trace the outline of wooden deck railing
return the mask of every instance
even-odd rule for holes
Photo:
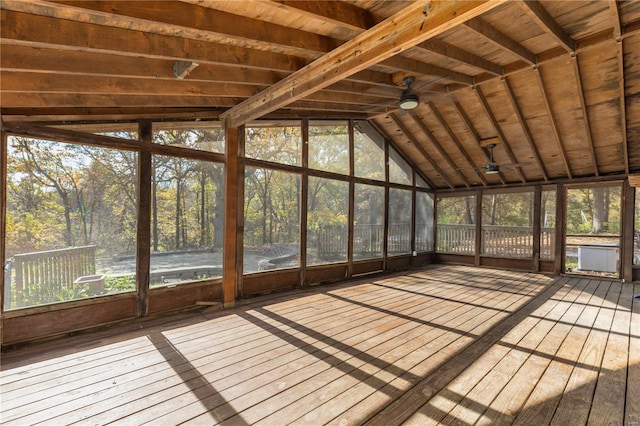
[[[437,224],[437,230],[436,251],[443,253],[475,255],[475,234],[476,226],[472,224],[471,225],[461,224]]]
[[[533,253],[533,229],[528,227],[494,226],[482,225],[482,250],[480,254],[495,257],[522,258],[531,258]]]
[[[78,247],[14,255],[12,267],[15,271],[15,279],[16,291],[21,292],[27,285],[48,286],[63,286],[69,288],[73,287],[74,280],[82,276],[95,275],[95,245]]]
[[[531,258],[533,253],[533,229],[528,227],[492,226],[482,225],[482,245],[480,253],[486,256],[516,258]],[[444,253],[475,255],[475,236],[476,226],[463,224],[438,224],[437,229],[437,251]],[[541,228],[540,255],[541,259],[552,260],[555,256],[555,228]]]

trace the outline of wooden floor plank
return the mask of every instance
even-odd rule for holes
[[[549,333],[552,328],[552,322],[541,320],[529,328],[520,324],[507,335],[507,342],[515,340],[516,336],[521,338],[514,346],[507,344],[494,346],[482,356],[472,365],[455,379],[444,389],[412,416],[407,422],[419,422],[425,424],[430,424],[458,422],[473,423],[487,406],[479,402],[479,398],[469,394],[476,383],[481,383],[484,378],[492,373],[495,366],[504,357],[520,359],[524,363],[527,357],[549,338]],[[573,289],[562,298],[563,299],[549,302],[554,306],[546,312],[546,316],[563,316],[570,309],[571,303],[580,294]],[[494,380],[490,379],[494,388],[500,389]],[[546,310],[544,305],[537,311]]]
[[[633,425],[640,424],[640,386],[637,384],[640,383],[640,283],[635,283],[634,289],[632,293],[633,299],[629,333],[630,337],[628,367],[628,373],[626,391],[625,420],[625,425]]]
[[[627,370],[629,357],[629,335],[631,303],[631,286],[625,284],[615,283],[621,287],[620,299],[612,309],[615,309],[614,317],[607,340],[590,412],[588,423],[593,425],[618,424],[624,424],[624,410],[626,391]]]
[[[640,291],[640,285],[582,277],[553,277],[509,271],[449,265],[302,289],[239,302],[233,310],[209,310],[149,321],[141,328],[130,325],[21,348],[2,355],[1,424],[207,424],[243,425],[398,424],[558,424],[603,423],[632,424],[639,421],[640,339],[640,301],[632,300]]]
[[[590,328],[589,333],[563,394],[559,402],[551,424],[565,425],[569,422],[575,424],[586,424],[591,407],[594,391],[599,373],[609,331],[613,320],[615,309],[606,303],[607,300],[618,299],[620,287],[611,282],[604,282],[609,283],[607,295],[603,295],[599,292],[594,295],[600,299],[600,303],[593,302],[587,307],[591,310],[598,310],[595,320],[592,324],[588,324]]]
[[[465,372],[462,378],[471,377],[462,381],[468,385],[454,389],[450,389],[454,394],[462,397],[457,404],[442,421],[446,423],[458,420],[470,423],[476,423],[482,415],[488,412],[492,423],[508,422],[511,418],[499,409],[491,408],[491,403],[500,391],[525,364],[528,358],[534,354],[539,353],[550,357],[554,356],[545,352],[553,348],[546,343],[555,339],[561,339],[566,330],[561,330],[552,318],[560,316],[560,320],[571,321],[583,310],[572,303],[585,295],[585,289],[589,290],[587,280],[581,280],[563,295],[559,294],[535,312],[529,318],[533,321],[537,321],[530,327],[526,326],[528,322],[524,321],[516,327],[493,348],[500,348],[503,355],[495,364],[481,357],[476,364],[480,366],[487,364],[475,375]],[[519,341],[515,341],[518,337],[522,337]],[[450,400],[458,401],[449,396]],[[486,376],[481,373],[487,371]]]

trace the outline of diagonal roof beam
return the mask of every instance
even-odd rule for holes
[[[378,63],[457,26],[502,4],[508,0],[485,0],[457,2],[435,0],[426,5],[422,1],[415,2],[379,24],[350,40],[262,92],[224,113],[223,118],[229,120],[231,125],[239,125],[262,116],[304,97],[353,74]]]
[[[620,105],[620,116],[623,150],[623,154],[625,170],[627,174],[630,172],[630,165],[628,143],[626,108],[625,83],[624,58],[623,40],[621,40],[617,45],[618,52],[617,52],[619,79]]]
[[[457,61],[482,70],[497,76],[503,74],[503,67],[498,64],[487,60],[481,57],[466,51],[455,46],[442,41],[438,39],[432,38],[416,46],[416,48],[420,48]]]
[[[529,0],[525,0],[520,3],[529,17],[535,22],[547,33],[552,37],[564,48],[571,53],[575,52],[577,48],[577,44],[553,18],[539,2],[540,1]]]
[[[413,136],[410,132],[397,116],[395,113],[391,113],[390,117],[398,127],[403,134],[409,139],[410,139],[412,143],[443,179],[451,189],[454,189],[455,187],[440,167],[439,167],[437,162],[433,159]]]
[[[542,174],[545,181],[548,181],[548,175],[540,156],[539,152],[534,142],[532,134],[512,88],[506,76],[503,80],[505,88],[522,129],[530,149],[534,155],[538,167]]]
[[[536,65],[533,70],[538,80],[541,96],[549,118],[554,136],[562,159],[565,166],[565,170],[569,179],[573,178],[565,148],[560,135],[559,129],[550,104],[542,77],[539,69]]]
[[[578,56],[577,54],[573,56],[573,61],[574,73],[576,80],[578,95],[584,120],[587,141],[592,160],[594,167],[594,172],[595,176],[599,176],[599,171],[595,149],[592,135],[592,131],[587,109],[581,74],[578,60]]]
[[[622,40],[622,27],[620,19],[620,15],[618,7],[618,2],[615,0],[607,0],[611,14],[612,21],[613,25],[613,35],[616,41],[619,42]]]
[[[365,30],[375,25],[376,21],[375,17],[367,10],[343,1],[325,1],[321,2],[315,1],[287,0],[265,0],[262,2],[270,4],[274,7],[284,10],[291,10],[308,16],[314,18],[320,18],[325,21],[357,31]]]
[[[413,59],[405,58],[399,56],[395,56],[391,58],[383,61],[378,64],[379,65],[386,66],[406,72],[420,75],[441,77],[469,86],[474,85],[474,80],[471,76],[426,63],[417,61]]]
[[[479,18],[475,18],[466,23],[466,26],[498,46],[507,50],[524,61],[532,65],[537,64],[537,56],[526,48],[484,21]]]
[[[476,165],[470,157],[468,153],[464,148],[457,137],[448,124],[442,115],[435,106],[432,101],[427,103],[427,104],[436,118],[438,122],[445,130],[451,139],[475,172],[479,179],[480,179],[484,186],[488,186],[488,183],[481,171],[479,171]]]
[[[517,163],[517,161],[504,134],[483,93],[479,86],[473,86],[473,89],[475,92],[479,101],[497,133],[499,138],[501,142],[504,147],[506,153],[512,163]],[[526,184],[526,179],[523,174],[520,168],[515,168],[516,173],[518,174],[522,182]]]
[[[453,103],[458,113],[462,119],[467,128],[472,135],[479,146],[481,143],[481,139],[480,135],[476,129],[468,116],[462,108],[458,101],[454,101]],[[499,171],[498,176],[502,184],[506,184],[503,173]],[[491,160],[486,150],[483,149],[481,150],[485,157],[486,161]]]
[[[455,163],[433,134],[428,128],[423,121],[415,112],[412,111],[408,113],[415,123],[420,129],[428,138],[441,156],[449,166],[464,183],[468,187],[472,186],[465,175],[461,172],[459,167]]]

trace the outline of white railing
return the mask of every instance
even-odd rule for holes
[[[531,227],[514,227],[508,226],[482,225],[481,230],[482,234],[480,252],[482,256],[517,258],[531,258],[533,254],[533,231]],[[438,224],[437,229],[437,240],[436,251],[442,253],[475,255],[476,225],[458,224]],[[542,228],[540,239],[540,258],[544,260],[553,260],[555,256],[555,228]]]

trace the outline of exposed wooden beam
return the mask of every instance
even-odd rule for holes
[[[347,77],[393,56],[415,45],[438,35],[466,21],[502,4],[505,0],[462,2],[431,1],[426,17],[423,13],[426,5],[422,2],[414,2],[393,16],[347,42],[252,98],[231,109],[224,116],[233,123],[244,123],[264,115]]]
[[[431,145],[436,148],[439,154],[445,161],[448,165],[454,172],[464,183],[466,187],[471,187],[471,184],[466,177],[460,170],[460,169],[455,163],[450,156],[442,146],[433,133],[428,128],[423,121],[416,113],[412,111],[408,114],[413,120],[420,128],[421,132],[423,132],[431,142]]]
[[[512,163],[518,163],[503,132],[484,95],[480,87],[474,85],[473,89],[476,94],[479,101],[496,132],[501,141],[505,151],[507,155]],[[526,183],[526,179],[523,174],[519,167],[514,169],[518,175],[523,183]]]
[[[480,18],[476,18],[467,22],[466,26],[493,43],[502,48],[508,51],[529,64],[532,65],[537,63],[537,56],[526,48],[484,21]]]
[[[0,59],[0,69],[11,71],[33,71],[57,73],[75,74],[79,78],[83,75],[128,77],[155,80],[175,81],[171,59],[162,59],[139,57],[134,60],[129,56],[90,52],[66,50],[59,50],[54,48],[34,47],[2,44]],[[188,79],[192,81],[226,82],[260,86],[273,84],[290,73],[285,72],[269,71],[226,65],[202,64],[188,75]],[[380,87],[380,91],[393,92],[390,88],[379,86],[372,87]]]
[[[170,85],[164,80],[134,79],[126,77],[86,75],[80,78],[73,74],[56,74],[54,79],[47,73],[2,71],[0,75],[2,81],[1,92],[17,91],[22,93],[35,92],[43,93],[54,92],[89,94],[101,94],[154,95],[163,94],[168,95],[199,96],[234,97],[251,97],[263,86],[249,86],[227,83],[217,83],[174,79]]]
[[[620,108],[621,134],[623,149],[623,158],[625,170],[627,174],[630,172],[630,165],[628,143],[626,107],[625,77],[624,48],[624,41],[621,39],[619,43],[617,43],[618,52],[617,52],[619,79],[619,91],[620,95],[619,100]]]
[[[572,178],[571,168],[568,160],[566,152],[555,117],[552,110],[543,79],[539,69],[536,65],[533,69],[535,75],[538,81],[540,91],[544,106],[546,107],[547,113],[558,149],[559,152],[565,166],[567,177]]]
[[[411,140],[412,143],[416,148],[431,165],[447,184],[451,189],[455,188],[455,187],[444,172],[438,165],[438,164],[426,151],[413,136],[411,133],[401,121],[395,113],[388,114],[390,117],[398,127],[405,137]],[[432,183],[431,187],[435,187]]]
[[[520,3],[527,14],[542,29],[559,43],[566,50],[571,53],[575,52],[578,44],[572,39],[544,8],[539,1],[533,0],[523,0]]]
[[[474,84],[474,80],[471,76],[430,64],[399,56],[394,56],[394,57],[381,61],[378,65],[390,67],[392,72],[399,70],[419,76],[429,76],[445,78],[457,83],[459,83],[470,86]]]
[[[503,80],[504,85],[512,106],[515,112],[531,151],[534,156],[537,165],[545,181],[549,180],[547,172],[534,141],[532,134],[522,111],[512,88],[506,76]]]
[[[482,173],[470,157],[468,153],[464,148],[457,137],[448,124],[442,115],[433,103],[434,102],[428,102],[427,104],[431,110],[439,124],[444,128],[450,138],[469,164],[484,186],[489,185]]]
[[[70,21],[4,10],[0,11],[0,32],[3,45],[13,45],[56,48],[66,50],[112,54],[130,57],[131,61],[143,57],[147,58],[196,61],[200,64],[214,64],[233,65],[239,67],[281,71],[296,71],[307,63],[305,59],[288,55],[261,51],[232,46],[227,46],[175,36],[148,33],[118,28],[104,27],[94,24]]]
[[[320,2],[316,1],[282,0],[270,0],[264,2],[273,4],[281,10],[287,11],[292,10],[301,14],[347,28],[358,31],[365,30],[376,24],[376,19],[368,10],[360,8],[355,5],[346,2],[338,1],[326,1]]]
[[[481,145],[483,140],[474,126],[472,122],[461,106],[458,101],[454,101],[453,104],[465,125],[478,144]],[[499,171],[498,176],[502,184],[506,184],[503,173]],[[482,152],[484,156],[486,161],[491,160],[486,150],[482,149]]]
[[[578,55],[577,54],[573,56],[573,65],[578,94],[578,98],[580,102],[584,123],[586,139],[593,164],[595,176],[599,176],[599,170],[592,133],[591,125],[587,109],[584,91],[582,81],[581,71],[580,71]]]
[[[19,0],[3,0],[2,6],[4,9],[41,15],[79,22],[98,22],[102,25],[165,35],[172,35],[179,33],[184,37],[192,39],[265,51],[292,54],[312,59],[335,48],[340,43],[330,38],[283,26],[256,20],[193,4],[168,0],[150,3],[146,2],[113,1],[55,0],[31,0],[27,2]]]
[[[416,48],[420,48],[457,61],[497,76],[503,74],[503,69],[500,65],[487,60],[481,57],[435,38],[433,38],[417,45]]]
[[[242,228],[244,191],[244,170],[239,158],[244,152],[244,127],[230,127],[226,122],[224,126],[225,136],[225,156],[224,201],[224,236],[223,275],[222,290],[224,307],[234,307],[236,297],[242,283],[242,262],[237,260],[242,259],[242,244],[243,232]]]
[[[622,38],[622,27],[620,19],[620,15],[618,7],[618,0],[607,0],[608,5],[610,10],[613,28],[613,36],[616,41],[620,42]]]
[[[228,108],[240,102],[236,98],[202,97],[187,97],[180,95],[171,96],[165,95],[133,95],[123,94],[115,95],[106,93],[98,94],[84,94],[59,92],[55,93],[19,92],[2,92],[2,108],[50,108],[55,107],[59,108],[72,107],[86,108],[105,107],[148,107],[152,105],[156,107],[206,107],[210,108],[223,107]]]

